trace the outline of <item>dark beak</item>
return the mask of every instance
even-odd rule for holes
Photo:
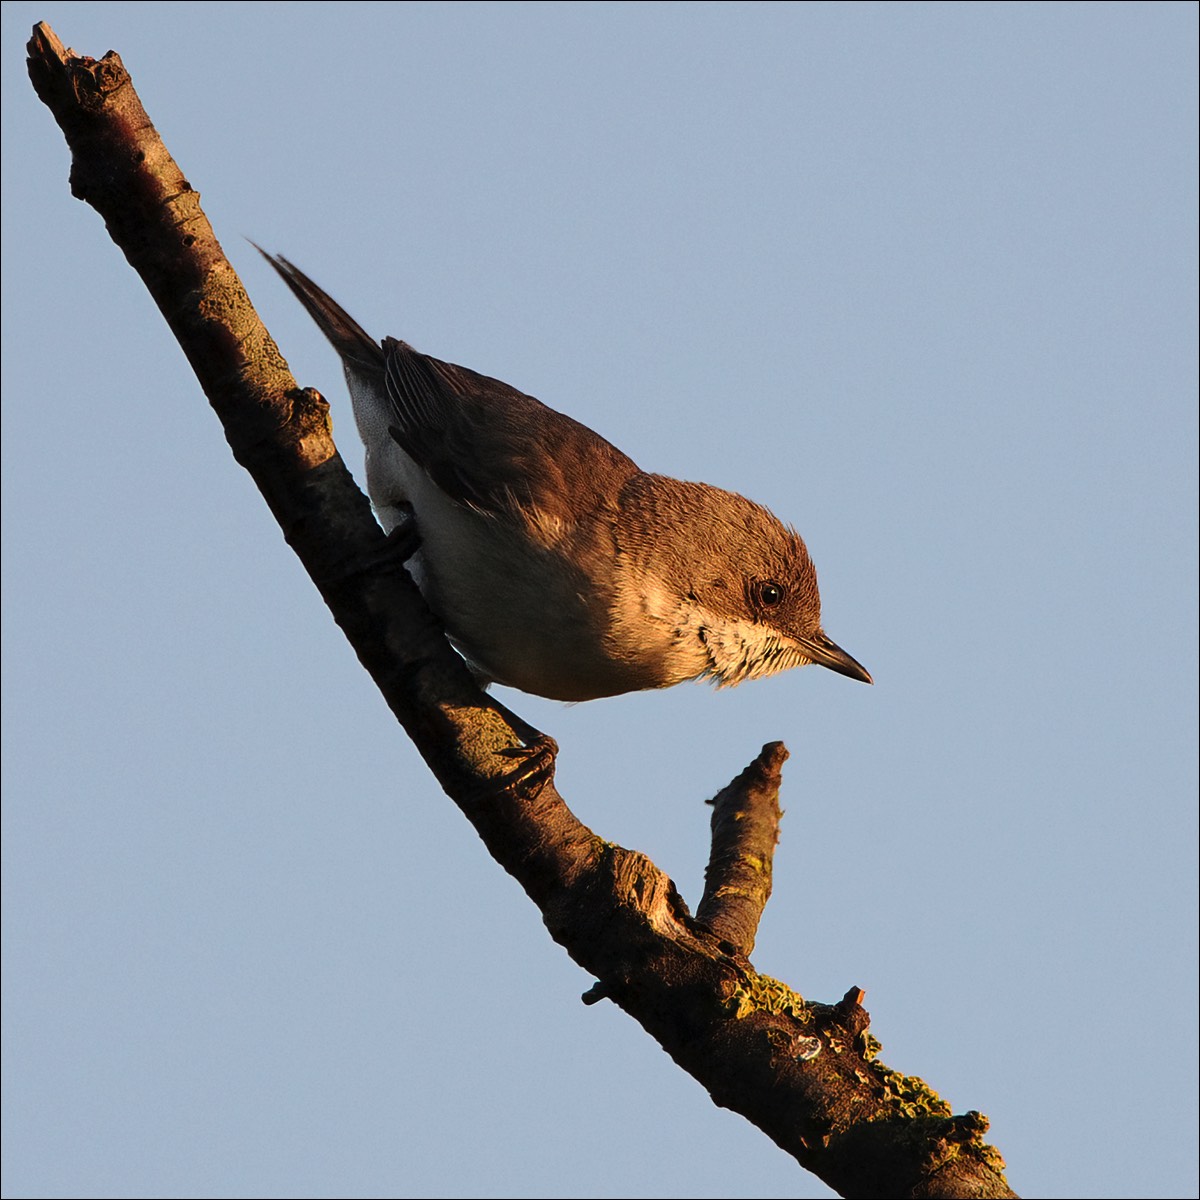
[[[873,683],[872,677],[862,665],[822,633],[809,637],[796,639],[804,654],[816,664],[853,679],[869,684]]]

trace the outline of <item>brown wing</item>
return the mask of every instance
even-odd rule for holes
[[[422,354],[400,340],[383,339],[386,387],[395,419],[391,435],[449,497],[484,512],[509,514],[525,521],[550,519],[570,525],[616,499],[625,481],[639,470],[630,458],[593,431],[501,381]]]

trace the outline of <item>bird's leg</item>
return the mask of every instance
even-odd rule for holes
[[[522,746],[503,749],[497,752],[503,757],[514,760],[513,768],[502,775],[498,782],[505,792],[526,791],[535,796],[553,779],[556,759],[559,748],[557,742],[549,735],[538,730],[502,704],[493,699],[493,703],[522,741]]]
[[[393,564],[404,566],[420,548],[422,540],[410,506],[404,505],[405,515],[386,535],[384,546],[375,554],[369,557],[378,565]]]

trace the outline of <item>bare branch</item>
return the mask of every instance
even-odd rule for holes
[[[880,1065],[857,988],[834,1006],[807,1002],[783,984],[756,973],[745,957],[769,892],[783,746],[771,745],[714,803],[714,845],[700,923],[692,919],[671,881],[643,855],[604,842],[572,815],[553,785],[555,744],[478,690],[402,566],[403,553],[388,543],[336,451],[323,399],[296,384],[214,236],[195,193],[157,135],[116,53],[98,60],[73,56],[42,23],[29,43],[31,81],[63,130],[72,153],[71,190],[99,211],[113,239],[145,282],[201,382],[238,462],[248,470],[355,651],[445,790],[469,818],[492,854],[536,902],[553,937],[599,981],[598,990],[636,1018],[721,1104],[743,1114],[827,1183],[847,1196],[1010,1196],[998,1153],[983,1142],[987,1120],[974,1112],[957,1117],[925,1084]]]

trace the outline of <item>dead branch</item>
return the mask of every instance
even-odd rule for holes
[[[194,191],[160,140],[115,52],[95,61],[66,51],[48,25],[38,24],[28,47],[30,80],[62,129],[72,153],[71,191],[101,213],[113,240],[142,278],[184,351],[223,427],[235,458],[250,473],[351,645],[445,790],[471,821],[491,853],[536,902],[552,936],[598,981],[588,999],[609,998],[642,1024],[677,1062],[707,1088],[716,1103],[741,1113],[841,1195],[859,1197],[1011,1197],[999,1154],[982,1140],[988,1121],[974,1111],[958,1117],[921,1080],[901,1075],[878,1062],[858,988],[833,1005],[813,1003],[751,967],[748,955],[767,899],[779,819],[778,790],[785,749],[773,743],[714,800],[712,853],[698,919],[693,919],[671,881],[645,857],[601,840],[571,813],[553,785],[555,745],[477,689],[376,523],[333,444],[326,403],[315,391],[299,388],[216,240]]]

